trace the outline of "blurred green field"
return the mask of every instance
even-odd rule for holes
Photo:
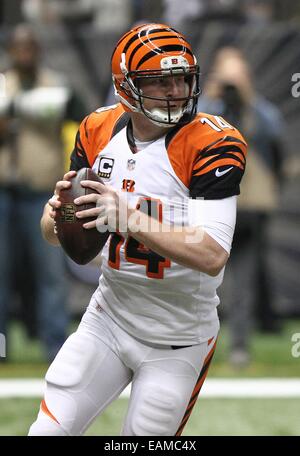
[[[251,398],[239,399],[201,398],[201,396],[184,431],[183,435],[268,435],[279,436],[300,435],[300,398],[255,399]],[[225,324],[221,331],[214,360],[210,368],[209,377],[242,378],[277,377],[300,377],[300,358],[293,358],[291,352],[292,344],[291,340],[293,333],[300,333],[300,320],[286,320],[280,334],[268,334],[254,333],[252,340],[251,351],[252,363],[247,367],[242,369],[232,368],[228,362],[228,352],[229,342],[228,331]],[[43,360],[43,356],[40,344],[35,341],[28,341],[22,328],[17,324],[13,325],[9,361],[5,363],[0,363],[0,378],[23,378],[30,377],[43,378],[48,365]],[[30,425],[34,420],[38,410],[40,399],[23,398],[7,399],[0,398],[0,435],[26,435]],[[103,415],[96,420],[88,431],[86,435],[118,435],[126,412],[127,399],[119,399],[106,410]]]
[[[300,436],[300,399],[206,399],[200,398],[182,435],[213,436],[221,435],[226,436],[254,435],[289,436]],[[26,435],[30,425],[35,419],[40,403],[40,399],[14,399],[6,400],[0,399],[0,436],[7,435]],[[106,410],[103,415],[95,421],[86,434],[92,436],[112,436],[119,435],[123,420],[126,413],[127,399],[119,399]]]

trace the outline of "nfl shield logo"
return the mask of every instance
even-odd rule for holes
[[[135,160],[131,159],[129,159],[127,163],[127,169],[130,170],[134,170],[136,162]]]

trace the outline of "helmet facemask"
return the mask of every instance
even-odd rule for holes
[[[190,65],[186,64],[181,66],[170,65],[168,68],[168,62],[172,60],[172,57],[168,57],[162,60],[163,69],[127,71],[124,60],[121,65],[122,71],[124,75],[123,81],[119,83],[119,89],[114,80],[117,97],[132,111],[142,113],[150,120],[157,125],[167,127],[172,127],[181,123],[187,123],[196,113],[198,98],[200,94],[199,75],[199,69],[198,65]],[[160,97],[144,95],[142,87],[143,81],[153,79],[170,78],[183,77],[186,83],[186,94],[182,97]],[[145,99],[157,101],[159,107],[148,110],[145,106]],[[182,102],[182,106],[174,109],[173,103]],[[173,60],[182,63],[186,59],[175,58],[174,56]],[[123,91],[126,98],[121,96]]]

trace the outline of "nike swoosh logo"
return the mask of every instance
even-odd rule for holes
[[[228,168],[223,171],[219,171],[219,168],[217,168],[215,173],[216,177],[220,177],[227,173],[228,172],[232,169],[233,169],[233,165],[232,167]]]

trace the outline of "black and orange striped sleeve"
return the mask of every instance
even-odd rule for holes
[[[70,170],[74,170],[77,171],[85,167],[90,167],[90,165],[87,157],[87,153],[85,149],[86,146],[83,144],[83,140],[81,139],[82,131],[82,126],[84,129],[84,125],[87,120],[87,118],[85,118],[76,134],[74,148],[71,154],[70,159]]]
[[[246,161],[247,145],[240,134],[232,134],[217,139],[199,150],[198,155],[194,162],[189,187],[190,195],[192,198],[217,199],[221,199],[240,194],[240,182],[245,170]]]
[[[76,171],[84,167],[92,167],[94,162],[98,155],[106,146],[114,135],[118,133],[121,129],[125,127],[128,121],[128,116],[121,105],[117,104],[109,107],[100,108],[86,117],[81,123],[75,139],[75,145],[70,158],[70,170],[74,170]]]

